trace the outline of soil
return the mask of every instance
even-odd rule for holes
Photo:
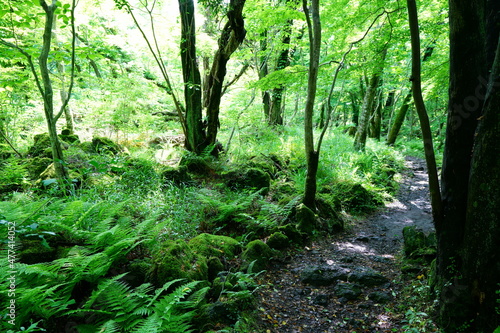
[[[398,264],[402,251],[402,228],[413,225],[427,233],[433,230],[426,169],[424,161],[414,158],[407,158],[406,163],[407,169],[403,174],[397,197],[382,209],[370,216],[352,221],[346,232],[315,241],[304,249],[272,264],[272,268],[260,276],[262,287],[259,291],[259,332],[293,333],[298,332],[314,333],[319,332],[358,332],[403,332],[403,314],[394,310],[401,299],[402,279]],[[337,267],[370,268],[380,273],[390,281],[380,285],[368,287],[360,286],[361,294],[357,297],[338,297],[334,285],[317,287],[301,282],[301,274],[309,267]],[[375,294],[384,296],[387,300],[380,300]]]

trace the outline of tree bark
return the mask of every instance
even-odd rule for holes
[[[316,179],[319,161],[319,152],[315,151],[314,146],[313,123],[314,104],[316,95],[320,53],[321,47],[321,26],[319,8],[319,0],[311,0],[311,17],[309,17],[309,10],[307,4],[307,0],[303,0],[303,7],[306,17],[309,33],[310,55],[308,81],[307,99],[306,101],[304,121],[305,148],[307,163],[307,173],[305,185],[303,203],[309,208],[314,211],[316,210],[315,199],[317,186]]]
[[[186,135],[186,148],[191,151],[197,154],[201,153],[205,147],[205,138],[202,120],[202,102],[201,77],[196,56],[196,34],[194,5],[193,0],[179,0],[179,8],[181,16],[181,44],[180,42],[182,69],[184,84]]]
[[[405,97],[403,101],[403,103],[399,109],[396,115],[392,126],[388,135],[386,143],[391,146],[395,144],[396,140],[404,121],[407,112],[410,106],[410,102],[412,95],[410,90]]]
[[[483,109],[483,115],[479,121],[472,157],[468,196],[466,221],[464,234],[463,255],[463,271],[470,299],[466,304],[470,304],[464,320],[473,320],[473,332],[493,332],[500,323],[500,313],[495,309],[500,306],[498,301],[500,297],[497,293],[500,288],[500,184],[500,138],[500,113],[498,109],[500,102],[500,42],[498,42],[496,56],[491,75],[489,89]]]
[[[354,144],[355,149],[358,150],[364,151],[366,143],[367,134],[370,116],[372,113],[377,88],[378,88],[383,69],[383,65],[387,52],[387,48],[383,50],[381,63],[375,70],[366,89],[363,102],[361,113],[359,117],[359,121],[355,137]]]
[[[407,0],[411,40],[412,56],[412,90],[415,107],[419,118],[422,136],[424,143],[424,150],[425,154],[429,180],[429,188],[431,199],[433,218],[435,223],[440,221],[442,214],[442,204],[440,191],[439,180],[433,144],[432,134],[429,120],[422,94],[421,85],[421,70],[420,47],[420,41],[418,21],[418,14],[415,0]]]
[[[61,181],[66,182],[69,177],[67,170],[64,165],[64,158],[56,127],[58,117],[54,114],[53,93],[52,83],[48,66],[48,58],[51,48],[52,32],[55,15],[55,11],[57,8],[56,1],[53,1],[51,5],[47,5],[46,1],[42,0],[39,2],[44,10],[46,19],[44,28],[42,49],[38,59],[41,79],[43,87],[43,91],[44,111],[50,140],[54,166],[56,177]]]
[[[273,89],[271,102],[270,104],[269,121],[268,121],[270,125],[283,125],[282,104],[283,95],[285,90],[284,84],[278,87]],[[276,70],[282,70],[290,65],[289,53],[290,53],[289,47],[291,39],[291,28],[294,20],[288,20],[286,26],[284,30],[284,36],[282,40],[282,44],[286,47],[281,51],[277,61]]]
[[[460,251],[462,247],[465,230],[468,190],[473,142],[478,120],[481,114],[486,93],[487,78],[486,45],[484,24],[485,0],[474,1],[464,0],[450,0],[449,20],[450,24],[450,75],[448,117],[441,180],[441,190],[443,209],[443,216],[435,222],[438,244],[436,268],[437,282],[435,289],[439,292],[438,309],[438,321],[442,327],[447,327],[447,332],[454,332],[463,321],[464,316],[463,309],[469,298],[463,295],[464,286],[460,278],[462,263]]]
[[[228,20],[224,27],[218,43],[218,49],[215,55],[212,67],[208,79],[208,96],[206,108],[207,110],[207,120],[206,141],[205,146],[215,146],[217,138],[218,129],[220,125],[219,120],[219,111],[221,99],[221,94],[226,73],[227,62],[232,54],[244,40],[246,33],[244,25],[244,19],[242,13],[245,2],[245,0],[230,0],[229,9],[227,14]]]

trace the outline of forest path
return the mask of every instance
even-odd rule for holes
[[[402,286],[400,279],[401,273],[396,263],[396,256],[400,255],[402,247],[402,228],[412,225],[428,233],[433,229],[427,177],[424,161],[414,158],[407,158],[405,170],[398,194],[395,199],[384,208],[365,218],[355,221],[346,232],[316,241],[305,250],[274,263],[273,267],[261,276],[262,287],[259,291],[259,332],[293,333],[298,332],[312,333],[321,332],[349,333],[372,332],[403,332],[402,314],[386,310],[398,303]]]

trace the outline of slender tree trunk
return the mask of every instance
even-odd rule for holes
[[[404,122],[405,117],[410,106],[410,102],[412,95],[411,91],[409,91],[405,97],[402,104],[397,113],[394,120],[388,136],[387,139],[387,144],[390,145],[394,145],[396,141],[397,137]]]
[[[385,48],[383,51],[381,64],[379,66],[374,72],[366,89],[363,102],[361,113],[355,137],[354,144],[355,149],[364,151],[365,147],[370,116],[372,113],[377,88],[378,88],[383,69],[383,65],[387,51]]]
[[[268,57],[266,53],[267,49],[267,30],[261,34],[262,41],[261,39],[260,44],[260,50],[263,54],[258,60],[258,67],[259,65],[258,74],[260,80],[267,76],[269,72],[268,65]],[[270,95],[267,90],[262,92],[262,102],[265,120],[269,120],[270,116]]]
[[[54,26],[55,10],[58,8],[54,0],[50,6],[45,1],[41,1],[40,3],[45,12],[46,19],[44,29],[42,50],[38,59],[43,90],[44,110],[51,146],[56,177],[63,182],[68,180],[69,176],[67,170],[64,165],[64,158],[56,127],[58,117],[54,114],[53,93],[52,83],[48,66],[48,58],[51,47],[53,24]]]
[[[283,96],[285,88],[282,84],[278,87],[273,89],[272,94],[271,105],[269,116],[269,125],[283,125],[282,104]],[[277,62],[276,70],[282,70],[290,65],[289,53],[290,53],[289,47],[291,39],[291,28],[293,24],[293,20],[288,20],[286,26],[284,30],[284,36],[282,40],[282,44],[286,46],[280,53]]]
[[[211,146],[216,144],[217,140],[217,133],[220,125],[219,120],[219,111],[223,84],[226,73],[226,66],[230,57],[243,41],[245,37],[246,33],[244,25],[244,19],[242,13],[245,2],[245,0],[230,0],[229,9],[227,14],[228,20],[224,27],[218,43],[219,47],[215,55],[213,63],[208,80],[208,104],[206,105],[207,113],[207,117],[206,146]]]
[[[311,17],[309,17],[309,12],[307,0],[303,0],[303,8],[305,13],[308,26],[310,50],[310,54],[307,97],[305,109],[304,129],[305,135],[305,149],[307,161],[307,174],[306,178],[303,202],[307,207],[314,211],[316,210],[315,199],[317,186],[316,179],[319,161],[319,151],[314,150],[313,118],[314,108],[317,86],[317,78],[318,74],[321,45],[321,26],[319,8],[319,0],[311,0]]]
[[[429,120],[422,94],[421,85],[421,70],[420,47],[420,41],[418,21],[418,14],[415,0],[407,0],[408,8],[410,30],[412,51],[412,78],[411,76],[413,97],[416,110],[419,118],[423,141],[429,180],[429,187],[431,199],[433,218],[435,222],[440,220],[442,216],[442,206],[439,181],[431,131]]]
[[[196,56],[196,31],[194,5],[193,0],[179,0],[179,8],[181,16],[181,45],[180,43],[182,68],[184,84],[185,111],[186,131],[186,148],[189,150],[198,154],[202,152],[204,148],[205,138],[202,122],[202,104],[201,77]]]

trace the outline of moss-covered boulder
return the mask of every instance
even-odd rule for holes
[[[290,244],[290,240],[289,239],[284,233],[280,232],[276,232],[269,236],[269,237],[267,241],[267,245],[271,248],[273,249],[280,250],[287,248]]]
[[[270,259],[273,255],[273,251],[267,244],[260,240],[255,240],[249,243],[248,243],[244,251],[241,256],[243,263],[242,268],[250,270],[252,272],[259,272],[266,269],[267,266]]]
[[[317,226],[317,219],[315,213],[305,205],[302,203],[296,207],[296,215],[295,215],[297,223],[297,229],[301,232],[310,235],[316,230]]]
[[[180,159],[179,166],[187,168],[187,171],[194,174],[203,175],[209,175],[214,172],[214,168],[211,163],[212,157],[205,157],[192,154],[186,154]]]
[[[192,180],[191,176],[188,174],[188,170],[187,166],[179,166],[178,168],[168,167],[161,171],[161,176],[166,182],[170,182],[176,185],[180,185],[181,184],[186,183]]]
[[[28,155],[34,157],[39,156],[37,157],[42,157],[51,158],[52,156],[51,149],[51,145],[50,138],[48,133],[42,133],[40,134],[36,134],[34,137],[34,142],[32,146],[28,149]]]
[[[406,256],[410,258],[422,258],[427,260],[430,262],[435,257],[436,253],[436,249],[437,245],[435,233],[431,233],[427,235],[422,231],[418,229],[414,226],[410,226],[403,228],[404,250]]]
[[[277,228],[277,231],[282,233],[288,238],[290,242],[296,244],[301,245],[304,243],[304,239],[305,239],[304,235],[298,230],[296,225],[291,223],[289,223],[284,225]]]
[[[57,251],[40,240],[23,240],[21,244],[22,244],[22,249],[19,254],[19,258],[20,262],[27,264],[33,264],[53,261],[56,257]]]
[[[200,254],[206,257],[223,257],[226,259],[232,259],[241,252],[241,244],[236,240],[228,236],[216,235],[206,233],[202,233],[189,241],[189,245],[195,253]]]
[[[43,172],[51,165],[53,161],[52,158],[42,157],[33,157],[35,158],[30,158],[25,160],[25,166],[28,172],[30,179],[38,179]]]
[[[162,244],[159,250],[152,254],[152,268],[150,278],[155,285],[160,286],[169,281],[180,278],[186,279],[191,281],[198,280],[208,280],[208,270],[207,259],[203,255],[194,252],[190,246],[183,240],[168,240]]]
[[[343,231],[345,226],[344,220],[341,216],[335,209],[333,204],[326,199],[320,196],[318,196],[315,201],[319,217],[318,221],[318,225],[319,229],[325,231],[329,233],[334,233]]]
[[[106,153],[114,155],[117,155],[125,152],[125,150],[122,146],[108,138],[104,137],[95,137],[92,139],[92,143],[93,151],[100,153]]]
[[[59,138],[65,142],[72,144],[73,143],[80,143],[80,139],[79,139],[78,135],[74,134],[71,130],[67,128],[62,130],[60,136],[59,134]]]
[[[268,192],[270,187],[270,178],[269,174],[262,170],[257,168],[250,168],[242,170],[234,171],[229,172],[224,175],[225,182],[228,187],[234,190],[248,189],[252,189],[259,190],[264,189],[264,194]]]
[[[368,190],[361,184],[348,181],[340,181],[333,184],[322,187],[319,192],[330,196],[330,201],[336,206],[340,207],[346,211],[359,214],[371,212],[371,211],[384,204],[382,196],[377,193]]]

